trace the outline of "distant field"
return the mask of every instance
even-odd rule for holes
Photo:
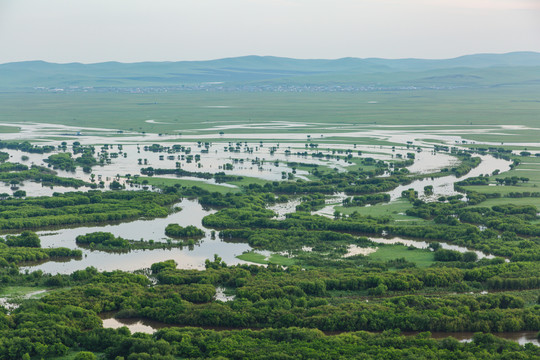
[[[532,152],[532,153],[539,152],[540,152],[540,144],[536,145],[538,146],[533,146],[533,144],[519,145],[514,145],[502,144],[504,145],[497,144],[496,147],[500,147],[509,150],[518,150],[516,151],[528,150]],[[476,144],[474,144],[470,143],[472,144],[465,144],[461,146],[473,148],[475,148],[479,146]]]
[[[0,125],[0,133],[15,133],[19,132],[19,128],[14,126],[4,126]]]
[[[237,187],[246,186],[250,184],[257,184],[262,186],[270,181],[262,179],[259,178],[249,177],[243,177],[243,179],[238,181],[234,181],[228,182],[229,184],[239,186]]]
[[[266,264],[271,263],[279,265],[286,266],[294,265],[296,261],[292,258],[289,258],[282,255],[277,254],[273,254],[268,257],[264,255],[254,252],[248,252],[243,254],[236,256],[238,259],[254,263],[261,264]]]
[[[334,208],[340,212],[340,213],[349,215],[356,211],[361,215],[368,216],[366,215],[379,216],[389,216],[395,220],[405,220],[424,221],[418,218],[410,217],[404,214],[407,209],[412,208],[412,204],[408,201],[403,199],[401,199],[388,204],[379,204],[371,206],[363,207],[349,207],[337,206]]]
[[[519,205],[532,205],[538,207],[540,210],[540,198],[507,198],[503,197],[503,198],[488,199],[472,207],[490,207],[498,205],[510,204]]]
[[[351,138],[346,133],[382,126],[398,126],[384,129],[400,131],[405,129],[444,135],[461,135],[468,139],[492,141],[496,143],[538,141],[540,130],[525,130],[506,129],[485,133],[486,126],[497,125],[518,125],[538,127],[540,86],[529,86],[517,88],[509,86],[471,90],[463,89],[430,91],[426,90],[341,93],[288,93],[266,92],[262,93],[186,92],[149,94],[97,93],[0,93],[0,122],[8,123],[27,122],[40,122],[85,127],[111,128],[158,133],[211,134],[226,133],[283,133],[286,140],[286,133],[312,133],[315,140],[318,132],[337,133],[335,140],[389,145],[384,141],[369,137]],[[436,127],[408,128],[409,125],[437,125]],[[292,127],[282,127],[292,123],[299,123]],[[240,124],[246,127],[233,127]]]
[[[409,249],[408,247],[401,245],[379,245],[379,249],[375,252],[369,255],[369,259],[370,258],[374,260],[385,261],[397,259],[401,258],[405,258],[407,261],[415,263],[420,268],[428,267],[434,263],[434,257],[433,252],[428,250],[418,249]]]
[[[151,177],[139,177],[138,182],[141,183],[145,180],[147,180],[149,185],[160,187],[169,186],[173,186],[177,184],[189,187],[193,186],[197,186],[208,191],[213,192],[225,193],[230,192],[237,192],[241,189],[221,185],[205,183],[204,181],[189,180],[169,178]]]
[[[512,192],[540,192],[540,187],[529,184],[522,184],[517,186],[470,186],[464,187],[468,190],[475,191],[482,193],[499,193],[504,196]],[[536,201],[540,202],[540,198]]]

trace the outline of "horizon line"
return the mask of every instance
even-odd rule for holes
[[[2,62],[0,65],[13,64],[29,62],[42,62],[51,64],[66,65],[74,64],[91,65],[109,63],[128,64],[155,63],[206,62],[253,57],[258,58],[272,58],[298,60],[334,61],[347,59],[368,60],[374,59],[381,60],[420,60],[437,61],[452,60],[468,56],[489,55],[503,55],[523,53],[540,54],[540,52],[536,51],[520,50],[522,51],[513,51],[500,53],[482,52],[465,54],[453,57],[445,58],[431,58],[411,57],[395,58],[373,57],[358,57],[350,56],[335,58],[299,58],[282,56],[268,55],[258,55],[252,54],[200,60],[148,60],[128,62],[114,60],[110,60],[95,62],[82,62],[78,61],[64,62],[56,62],[39,59]]]

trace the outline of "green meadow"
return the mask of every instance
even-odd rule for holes
[[[177,185],[188,187],[196,186],[211,192],[227,193],[228,192],[237,192],[241,190],[236,187],[229,187],[221,185],[215,184],[210,184],[203,181],[191,180],[169,178],[151,177],[138,177],[138,183],[143,184],[143,182],[148,185],[155,186],[160,188],[168,186],[173,186]]]
[[[369,258],[374,260],[381,261],[395,260],[396,259],[405,258],[407,261],[415,263],[417,267],[422,268],[428,267],[434,263],[434,257],[433,252],[428,250],[411,248],[401,245],[378,245],[379,249],[375,252],[369,255]]]
[[[511,117],[512,123],[534,128],[538,125],[540,87],[531,85],[518,87],[509,86],[473,89],[396,91],[338,93],[290,93],[268,92],[261,93],[193,92],[160,93],[152,94],[98,93],[66,93],[10,92],[0,93],[0,123],[40,122],[81,127],[112,128],[128,131],[193,135],[204,134],[233,133],[245,134],[258,133],[283,133],[286,140],[286,133],[312,133],[315,140],[324,129],[325,136],[323,141],[347,139],[352,142],[388,145],[375,138],[347,134],[353,131],[361,131],[384,126],[386,130],[417,130],[408,126],[425,126],[424,132],[443,135],[460,135],[472,141],[511,142],[532,142],[538,139],[540,130],[505,129],[492,130],[493,126],[508,125]],[[298,123],[303,125],[284,129],[272,126],[277,121],[285,124]],[[0,131],[15,131],[13,127],[2,127]]]
[[[370,206],[363,206],[349,207],[337,206],[334,208],[343,214],[349,215],[356,211],[361,215],[365,216],[370,215],[379,217],[380,216],[388,216],[395,220],[410,221],[425,221],[418,218],[410,217],[405,215],[405,211],[410,208],[412,208],[412,204],[408,201],[404,199],[399,199],[399,200],[389,203],[378,204]]]
[[[296,261],[292,258],[289,258],[285,256],[277,254],[272,254],[268,257],[264,255],[254,252],[247,252],[235,257],[241,260],[258,264],[268,264],[270,263],[278,265],[287,266],[294,265]]]

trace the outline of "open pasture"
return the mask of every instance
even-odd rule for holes
[[[18,93],[5,92],[0,94],[0,123],[13,124],[24,122],[34,122],[109,129],[118,129],[123,131],[171,134],[196,135],[213,135],[218,139],[220,131],[226,134],[250,134],[281,133],[284,141],[288,138],[287,134],[310,134],[314,140],[328,141],[330,136],[354,142],[356,137],[360,142],[378,144],[383,140],[392,140],[374,133],[367,137],[352,132],[378,129],[393,130],[397,133],[407,132],[422,138],[429,134],[448,137],[462,138],[471,141],[484,141],[495,143],[535,142],[540,132],[537,128],[540,103],[536,100],[540,92],[540,87],[532,85],[525,87],[507,86],[481,89],[425,90],[336,93],[285,93],[273,92],[255,93],[199,92],[158,93],[152,94],[98,93],[42,93],[38,92]],[[506,126],[511,117],[513,126]],[[1,128],[5,131],[15,131],[11,128]]]

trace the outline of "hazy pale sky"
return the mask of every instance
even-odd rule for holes
[[[513,51],[540,51],[540,0],[0,0],[0,63],[28,60],[44,60],[54,62],[84,62],[119,61],[123,62],[199,60],[248,55],[268,55],[301,58],[381,57],[388,58],[446,58],[475,53],[501,53]]]

